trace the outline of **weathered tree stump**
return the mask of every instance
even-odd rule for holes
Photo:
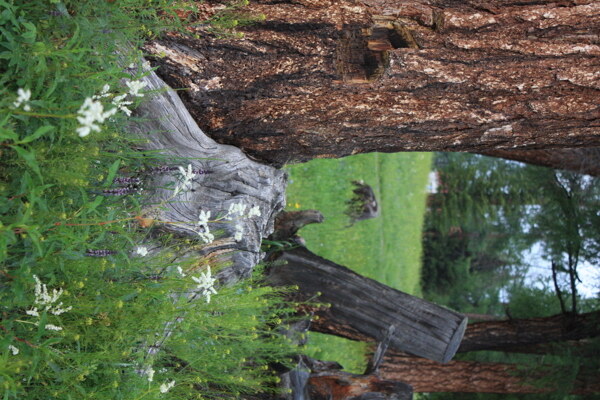
[[[148,84],[147,88],[156,91],[135,110],[135,118],[128,129],[144,140],[141,146],[144,150],[159,150],[167,162],[177,161],[177,165],[186,166],[191,163],[192,170],[206,172],[195,176],[189,189],[173,197],[173,190],[168,188],[176,178],[171,172],[152,176],[153,190],[147,204],[152,205],[164,203],[164,207],[155,208],[149,217],[159,222],[166,221],[160,228],[182,235],[199,239],[197,222],[200,210],[211,212],[211,220],[227,213],[229,206],[234,203],[245,205],[247,209],[258,206],[261,215],[250,218],[239,218],[232,221],[221,221],[208,224],[215,237],[215,241],[204,246],[195,255],[214,256],[232,261],[233,265],[219,273],[222,284],[248,276],[253,267],[262,259],[260,248],[262,239],[272,233],[275,216],[285,207],[285,190],[287,179],[285,172],[250,160],[236,147],[218,144],[206,136],[194,121],[176,93],[171,89],[152,71],[142,79]],[[244,231],[240,241],[233,238],[236,228]]]

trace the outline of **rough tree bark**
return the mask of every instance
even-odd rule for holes
[[[403,381],[411,385],[414,392],[467,392],[490,393],[540,393],[556,391],[563,389],[556,381],[546,382],[542,386],[532,383],[536,380],[540,379],[552,372],[557,372],[550,366],[539,368],[519,368],[515,364],[485,363],[470,361],[454,361],[444,364],[416,357],[389,354],[380,368],[380,375],[383,379]],[[600,392],[600,380],[598,376],[598,371],[588,371],[584,369],[579,371],[570,392],[574,394],[588,394]]]
[[[204,35],[198,40],[174,36],[147,44],[146,50],[155,55],[162,75],[174,87],[189,88],[181,94],[197,122],[217,141],[236,145],[256,158],[278,165],[320,157],[336,157],[372,151],[468,151],[472,152],[513,151],[600,146],[600,107],[597,99],[600,87],[600,3],[594,0],[522,0],[409,0],[400,2],[391,0],[254,0],[247,8],[247,12],[266,15],[266,20],[243,29],[244,39],[221,39]]]

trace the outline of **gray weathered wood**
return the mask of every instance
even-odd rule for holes
[[[275,216],[285,207],[285,190],[287,178],[285,172],[250,160],[236,147],[218,144],[206,136],[194,121],[176,93],[170,88],[153,72],[149,72],[142,80],[148,84],[147,89],[155,91],[152,95],[148,95],[134,113],[135,118],[128,129],[142,139],[141,147],[146,150],[160,150],[169,165],[191,166],[195,170],[211,171],[210,173],[198,175],[194,178],[190,190],[180,193],[173,198],[173,183],[176,179],[174,171],[153,176],[151,196],[146,203],[152,205],[165,202],[164,207],[154,209],[149,217],[159,221],[170,222],[160,225],[163,229],[200,240],[196,224],[200,210],[211,211],[211,220],[228,212],[230,204],[239,203],[251,207],[256,206],[260,207],[261,215],[232,221],[222,221],[208,224],[215,237],[214,242],[203,246],[195,255],[213,256],[225,254],[234,264],[220,272],[219,277],[223,284],[248,276],[253,267],[262,259],[260,248],[262,239],[272,233]],[[241,241],[237,242],[233,238],[236,224],[242,224],[244,233]]]
[[[467,318],[461,314],[394,289],[373,280],[363,277],[344,267],[315,255],[305,248],[300,247],[278,254],[269,272],[268,281],[274,285],[298,285],[303,299],[310,298],[319,303],[328,303],[332,306],[326,309],[320,308],[314,311],[320,318],[313,322],[311,329],[333,334],[340,330],[345,333],[351,331],[355,340],[384,341],[390,325],[396,326],[390,340],[390,347],[419,356],[446,363],[454,356],[463,336],[467,323]]]

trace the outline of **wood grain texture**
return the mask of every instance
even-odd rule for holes
[[[270,269],[268,280],[272,285],[297,285],[302,298],[321,303],[331,304],[331,308],[319,308],[313,311],[319,318],[312,323],[311,330],[333,334],[351,332],[354,339],[369,341],[385,341],[391,324],[396,328],[389,339],[389,346],[395,349],[442,362],[448,362],[455,354],[466,328],[467,318],[456,312],[396,290],[368,278],[363,277],[344,267],[315,255],[305,248],[300,247],[279,254]]]
[[[203,133],[175,92],[170,88],[152,71],[142,80],[148,84],[147,89],[154,91],[135,111],[135,118],[127,129],[141,138],[141,146],[146,150],[159,150],[167,162],[176,162],[183,166],[190,164],[194,170],[205,170],[211,173],[195,176],[190,190],[182,192],[172,199],[173,190],[165,188],[175,180],[173,173],[153,174],[152,191],[146,204],[152,205],[165,202],[165,206],[154,210],[151,216],[154,220],[170,222],[160,225],[162,229],[190,238],[196,238],[201,242],[197,232],[197,223],[200,210],[211,211],[211,220],[228,212],[230,204],[239,203],[251,207],[258,206],[262,215],[249,218],[241,218],[209,224],[211,232],[215,233],[215,240],[189,256],[217,257],[222,261],[232,261],[232,266],[218,273],[222,283],[228,283],[247,276],[262,257],[260,248],[262,240],[272,232],[275,216],[285,207],[285,190],[287,179],[285,172],[250,160],[238,149],[232,146],[218,144]],[[233,235],[237,224],[242,225],[244,233],[241,241],[235,241]]]

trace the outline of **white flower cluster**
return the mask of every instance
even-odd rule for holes
[[[11,351],[12,355],[16,355],[19,354],[19,349],[16,347],[12,345],[8,345],[8,349]]]
[[[145,95],[141,93],[139,93],[139,91],[147,86],[147,82],[139,81],[129,81],[125,83],[129,89],[129,94],[136,97],[142,97]]]
[[[192,181],[196,175],[193,171],[191,164],[188,164],[187,169],[186,169],[181,166],[178,167],[179,174],[178,179],[179,181],[177,185],[174,190],[173,196],[175,196],[179,193],[188,191],[192,186]]]
[[[147,247],[143,246],[138,246],[137,248],[136,246],[135,254],[140,255],[138,256],[144,257],[148,254],[148,250]]]
[[[23,110],[26,111],[30,111],[31,109],[30,105],[26,103],[28,103],[31,97],[31,91],[28,89],[25,90],[21,88],[20,87],[17,91],[17,95],[18,95],[17,99],[12,103],[15,108],[19,108],[23,103]]]
[[[116,108],[117,110],[122,111],[125,115],[130,116],[132,112],[127,106],[128,106],[134,103],[131,101],[126,101],[125,99],[130,93],[124,93],[114,97],[111,102]],[[94,95],[91,100],[98,100],[102,98],[110,97],[112,93],[109,93],[110,85],[106,84],[99,95]],[[136,95],[141,96],[138,94],[136,90]]]
[[[174,386],[176,382],[174,380],[170,382],[166,382],[160,385],[160,392],[162,393],[166,393]]]
[[[143,375],[147,376],[147,380],[150,382],[152,382],[155,374],[155,370],[150,366],[148,366],[143,370],[141,371],[142,375]]]
[[[205,296],[208,304],[210,303],[211,295],[218,293],[214,287],[215,281],[216,283],[216,278],[213,278],[211,274],[211,269],[209,265],[206,272],[201,273],[200,277],[192,277],[192,281],[193,279],[197,284],[196,290],[201,291],[201,295]]]
[[[205,211],[201,210],[199,214],[199,218],[197,224],[198,227],[196,231],[202,240],[207,244],[212,243],[214,239],[214,235],[210,233],[210,228],[209,230],[208,223],[211,215],[211,211]]]
[[[249,209],[246,214],[247,205],[239,203],[234,203],[230,205],[230,206],[225,218],[231,220],[235,217],[244,218],[249,218],[261,216],[261,212],[259,206],[254,206]],[[237,222],[235,226],[234,236],[234,240],[238,242],[242,240],[244,232],[244,227],[241,222]]]
[[[111,104],[116,107],[104,112],[104,107],[99,100],[105,98],[112,96],[109,92],[110,88],[108,84],[104,85],[102,90],[99,94],[86,99],[78,111],[77,119],[81,126],[76,130],[80,137],[84,137],[88,135],[93,131],[100,132],[100,126],[106,119],[121,111],[129,117],[132,111],[126,106],[132,105],[132,101],[126,101],[125,98],[129,95],[135,97],[142,97],[145,95],[139,91],[148,85],[142,81],[129,81],[125,83],[129,89],[128,93],[122,94],[114,97]]]
[[[90,98],[86,98],[84,102],[78,111],[77,119],[80,125],[76,130],[80,137],[84,137],[88,135],[93,131],[96,132],[100,132],[100,126],[97,124],[102,124],[108,118],[117,112],[117,107],[105,112],[101,103]]]
[[[216,221],[227,220],[252,218],[253,217],[261,216],[261,212],[259,206],[253,206],[246,212],[248,206],[242,203],[231,203],[226,214],[216,219]],[[200,210],[198,220],[196,224],[197,227],[195,231],[206,244],[212,243],[214,240],[214,235],[210,233],[209,222],[212,213],[209,211]],[[238,242],[242,240],[244,232],[244,227],[242,223],[238,221],[235,226],[234,240]],[[191,166],[188,166],[188,170],[187,172],[180,166],[182,176],[184,176],[184,182],[179,185],[184,185],[191,174]]]
[[[33,275],[34,280],[36,281],[35,290],[35,298],[34,303],[36,306],[31,309],[26,311],[26,314],[31,316],[38,317],[40,316],[38,308],[39,306],[42,311],[47,311],[54,315],[58,316],[71,310],[71,306],[63,308],[63,302],[56,304],[63,293],[63,289],[53,289],[51,293],[48,290],[47,286],[41,282],[37,276]],[[49,330],[60,331],[62,327],[51,324],[46,324],[45,328]]]

